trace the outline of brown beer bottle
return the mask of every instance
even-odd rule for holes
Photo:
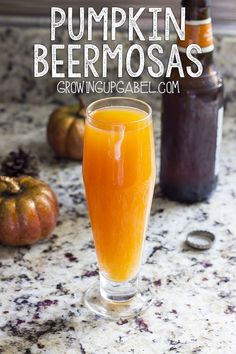
[[[222,79],[214,64],[213,53],[214,48],[209,4],[209,0],[182,0],[182,6],[186,8],[185,40],[177,42],[185,76],[181,78],[179,72],[176,68],[172,69],[170,80],[179,81],[179,87],[180,93],[162,94],[161,164],[160,181],[162,190],[168,198],[182,202],[193,203],[207,199],[216,186],[218,177],[219,161],[219,154],[221,141],[223,117],[223,84]],[[194,43],[201,47],[202,53],[193,55],[202,63],[203,71],[200,77],[192,77],[187,74],[186,67],[191,66],[193,72],[197,70],[195,64],[189,60],[186,54],[187,46]]]

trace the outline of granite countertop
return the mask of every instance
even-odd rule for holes
[[[224,76],[225,88],[225,118],[221,169],[219,185],[210,201],[191,206],[180,205],[162,198],[155,193],[144,252],[144,264],[141,269],[143,282],[153,290],[155,301],[148,311],[133,320],[109,322],[94,316],[83,306],[83,292],[99,277],[82,181],[81,164],[57,159],[46,143],[45,133],[48,117],[55,105],[75,102],[73,95],[61,95],[56,92],[56,83],[49,74],[39,79],[33,78],[32,69],[33,45],[38,42],[50,47],[50,28],[20,27],[10,25],[0,27],[0,137],[0,160],[10,151],[21,145],[33,151],[39,158],[41,165],[41,178],[49,183],[58,194],[60,205],[60,217],[57,227],[50,238],[31,247],[12,248],[0,245],[0,353],[7,354],[44,354],[114,354],[118,353],[153,354],[181,353],[227,354],[236,352],[235,326],[236,322],[236,187],[236,103],[236,77],[235,72],[236,36],[216,36],[215,41],[215,62]],[[184,244],[187,232],[197,228],[207,229],[215,233],[216,241],[211,250],[202,252],[193,251]],[[146,95],[143,99],[151,104],[154,110],[156,145],[159,152],[159,121],[160,95]],[[57,43],[69,44],[66,28],[58,30]],[[112,62],[109,66],[109,80],[117,79],[116,68]],[[101,45],[101,30],[94,35],[94,43]],[[119,33],[116,43],[126,43],[125,33]],[[161,43],[166,46],[164,62],[167,58],[171,43]],[[97,97],[84,95],[89,102]],[[151,80],[144,75],[139,80]],[[145,47],[149,43],[141,43]]]
[[[191,206],[180,205],[155,195],[147,234],[142,271],[142,279],[153,291],[155,298],[153,305],[143,314],[133,320],[109,322],[91,315],[83,305],[83,292],[98,278],[98,271],[83,187],[80,163],[58,160],[47,145],[45,137],[45,125],[54,105],[6,104],[0,104],[0,144],[1,158],[19,145],[29,148],[38,156],[41,162],[41,178],[47,181],[57,192],[61,207],[58,225],[51,237],[37,245],[18,248],[0,246],[0,311],[0,353],[8,354],[23,353],[110,354],[121,353],[147,354],[182,353],[227,354],[236,352],[235,322],[236,314],[236,158],[235,152],[236,138],[236,118],[229,117],[225,119],[221,170],[219,185],[210,201]],[[199,252],[191,250],[184,244],[186,233],[195,228],[208,229],[216,234],[216,242],[210,251]],[[159,127],[158,114],[154,113],[157,145],[159,145]]]

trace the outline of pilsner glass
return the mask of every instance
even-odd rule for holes
[[[95,285],[88,289],[85,295],[85,303],[90,310],[101,316],[112,319],[133,317],[145,309],[150,302],[151,298],[149,291],[140,291],[138,285],[138,277],[146,229],[151,206],[155,181],[155,155],[153,129],[150,106],[143,102],[132,98],[117,98],[100,99],[87,107],[83,159],[83,175],[90,218],[100,273],[100,283]]]

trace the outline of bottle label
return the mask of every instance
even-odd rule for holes
[[[185,40],[178,40],[178,47],[180,52],[185,52],[187,47],[191,44],[196,44],[200,46],[202,50],[202,53],[205,53],[213,51],[214,47],[213,40],[212,27],[211,18],[207,18],[209,19],[201,20],[196,20],[186,21],[185,24]]]
[[[216,177],[219,173],[220,163],[220,154],[222,139],[223,121],[224,109],[225,108],[221,107],[218,112],[217,130],[216,146],[215,163],[215,175]]]

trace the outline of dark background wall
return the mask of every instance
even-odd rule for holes
[[[73,6],[75,12],[80,7],[84,6],[85,7],[91,6],[99,9],[101,6],[117,6],[125,8],[130,7],[138,8],[143,6],[148,7],[171,7],[176,14],[179,14],[180,0],[121,0],[117,1],[113,0],[39,0],[0,0],[0,17],[8,15],[21,16],[23,15],[32,18],[42,16],[48,17],[50,13],[50,7],[56,6],[65,8],[69,6]],[[212,15],[215,29],[223,29],[232,32],[236,34],[236,0],[212,0]],[[148,23],[144,21],[144,25],[148,25]]]

